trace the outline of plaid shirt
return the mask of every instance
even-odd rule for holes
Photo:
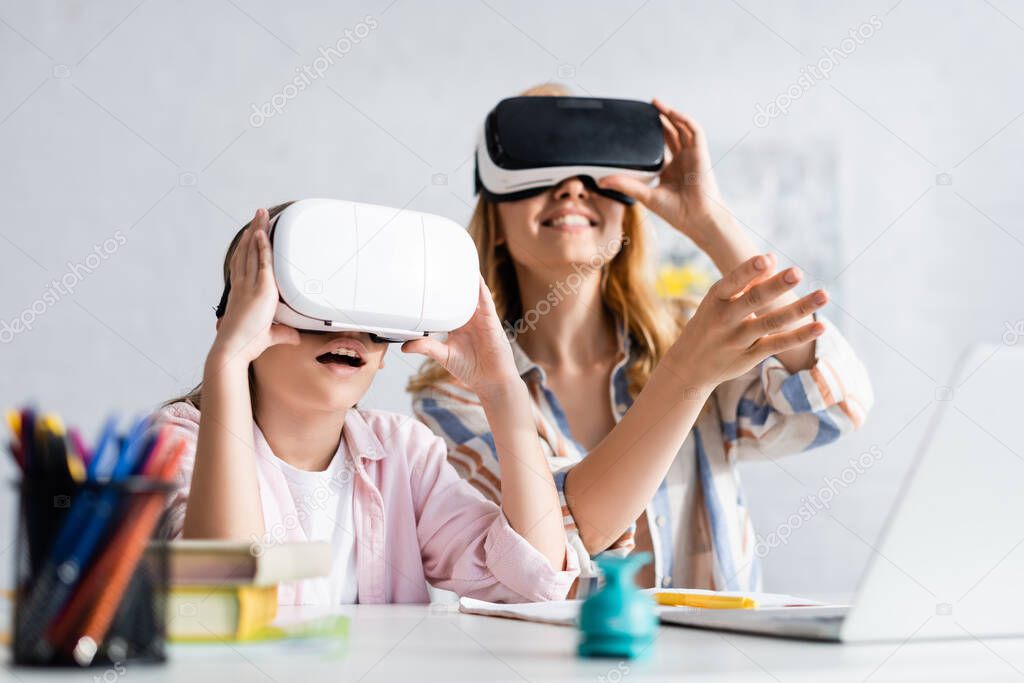
[[[861,426],[874,398],[866,371],[838,329],[819,316],[828,329],[817,341],[813,367],[792,374],[773,356],[745,374],[718,386],[699,415],[667,475],[646,509],[655,560],[654,572],[659,585],[722,590],[759,590],[761,578],[753,527],[743,495],[737,464],[742,460],[772,459],[825,445]],[[448,460],[461,475],[490,500],[500,501],[500,472],[493,437],[477,396],[453,379],[413,395],[414,414],[448,443]],[[582,597],[596,588],[598,569],[582,543],[564,493],[565,474],[588,454],[573,438],[563,410],[546,383],[545,374],[513,340],[512,347],[518,369],[532,396],[537,430],[558,489],[569,543],[580,559],[581,573],[575,596]],[[610,375],[608,399],[617,422],[632,405],[627,376],[632,342],[620,327],[621,358]],[[605,552],[625,555],[634,548],[635,525]]]

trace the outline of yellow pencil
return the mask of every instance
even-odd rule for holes
[[[63,437],[65,433],[65,428],[63,422],[59,416],[53,413],[47,413],[42,416],[39,423],[42,427],[46,428],[49,432],[59,437]]]
[[[12,435],[12,439],[9,444],[10,450],[20,468],[24,471],[25,465],[25,457],[24,446],[22,442],[22,425],[21,412],[14,410],[8,410],[6,413],[6,419]]]
[[[6,417],[9,427],[15,438],[20,439],[21,429],[21,416],[19,412],[14,410],[6,410]]]
[[[86,469],[84,463],[81,458],[69,444],[66,448],[65,456],[67,463],[68,472],[76,482],[83,482],[86,478]],[[55,436],[64,439],[66,435],[66,428],[61,418],[57,415],[53,413],[47,413],[42,416],[40,420],[39,425],[47,430]]]
[[[685,593],[658,592],[654,594],[654,599],[659,605],[668,606],[678,606],[708,609],[753,609],[757,607],[757,601],[752,598],[741,596],[731,596]]]
[[[66,456],[68,470],[75,482],[81,483],[86,480],[86,467],[80,455],[72,448],[68,448]]]

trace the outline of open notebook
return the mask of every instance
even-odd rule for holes
[[[517,619],[535,622],[571,626],[576,624],[582,600],[572,600],[509,604],[493,603],[464,597],[460,599],[460,612]],[[783,594],[759,593],[722,592],[694,589],[652,589],[640,591],[652,595],[656,593],[679,593],[750,597],[758,602],[757,609],[803,606],[820,606],[824,603]],[[693,607],[669,607],[656,605],[655,608],[659,615],[665,611],[696,611]]]

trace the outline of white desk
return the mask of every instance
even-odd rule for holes
[[[121,671],[97,669],[81,671],[0,668],[0,681],[104,681],[108,683],[157,681],[235,683],[249,682],[290,683],[377,681],[424,683],[435,681],[578,681],[618,683],[641,681],[833,681],[939,681],[1022,680],[1024,673],[1024,639],[1007,639],[858,646],[790,641],[663,626],[650,657],[646,661],[585,660],[575,657],[577,633],[571,628],[527,623],[504,619],[459,614],[448,609],[419,606],[358,606],[340,610],[352,617],[346,652],[338,653],[320,645],[313,649],[296,641],[257,645],[206,645],[172,646],[168,663],[163,666],[129,665]]]

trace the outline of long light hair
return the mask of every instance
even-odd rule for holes
[[[627,207],[623,221],[622,249],[601,267],[601,296],[604,305],[624,327],[632,339],[632,359],[627,372],[630,393],[635,397],[647,382],[654,368],[678,336],[682,323],[671,306],[657,295],[653,283],[648,251],[649,229],[645,222],[644,209],[638,204]],[[507,245],[499,243],[500,220],[496,205],[480,196],[467,229],[477,247],[482,275],[493,296],[497,312],[507,329],[515,329],[524,312],[517,276]],[[416,393],[453,379],[445,369],[429,359],[407,385],[408,392]],[[545,83],[525,91],[523,96],[569,96],[569,90],[560,84]]]

